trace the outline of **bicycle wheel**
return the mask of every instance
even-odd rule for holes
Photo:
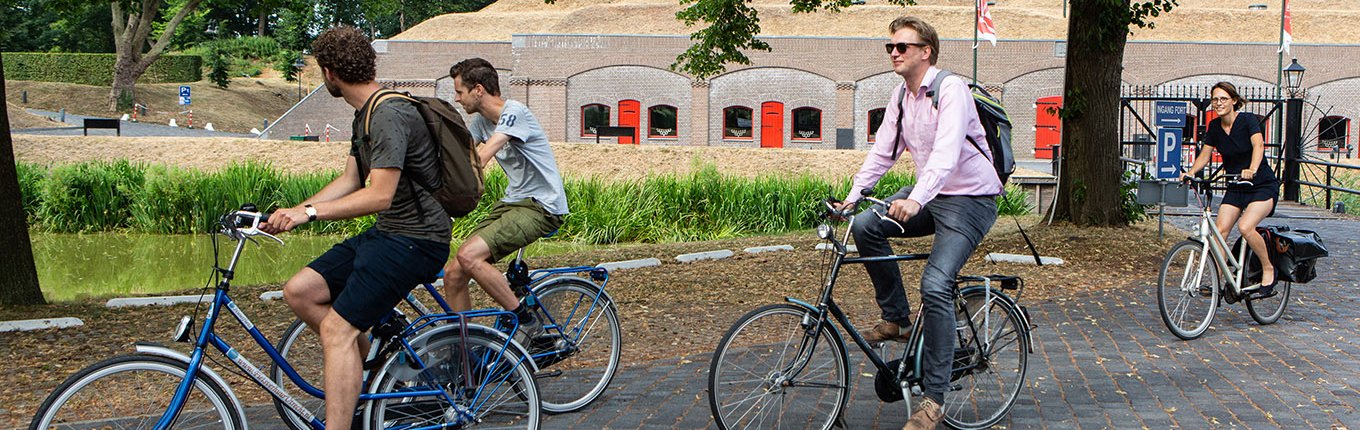
[[[562,413],[576,411],[590,404],[605,391],[618,369],[621,347],[621,333],[614,304],[609,296],[601,292],[599,287],[583,279],[575,277],[555,277],[534,288],[541,307],[538,317],[545,327],[544,333],[531,333],[529,345],[525,345],[542,370],[535,377],[541,397],[543,409],[549,413]]]
[[[1282,315],[1288,303],[1291,291],[1291,283],[1286,281],[1279,281],[1276,286],[1276,295],[1266,298],[1250,298],[1246,300],[1246,305],[1249,313],[1254,320],[1262,325],[1267,325],[1275,323]]]
[[[1195,241],[1184,241],[1174,246],[1168,253],[1160,272],[1158,283],[1158,302],[1162,319],[1170,331],[1179,338],[1189,340],[1199,337],[1207,330],[1215,314],[1219,298],[1220,275],[1216,264],[1201,258],[1203,251],[1203,245]]]
[[[957,311],[956,331],[958,338],[952,366],[952,389],[944,395],[944,421],[954,429],[981,429],[990,427],[1005,417],[1014,404],[1025,379],[1030,348],[1028,330],[1018,308],[1008,300],[1003,300],[1001,292],[992,289],[992,301],[987,303],[985,290],[976,290],[962,296],[963,304]]]
[[[824,325],[815,336],[809,336],[809,327],[805,323],[815,323],[815,316],[803,308],[788,304],[772,304],[754,310],[737,320],[725,335],[714,353],[709,375],[709,399],[713,418],[721,429],[761,427],[829,429],[836,422],[846,403],[849,389],[849,370],[843,343],[829,324]]]
[[[318,334],[308,328],[302,320],[295,320],[284,332],[277,345],[280,355],[290,364],[303,380],[319,388],[322,383],[323,359],[323,352]],[[325,414],[324,401],[311,396],[304,392],[283,372],[278,363],[271,363],[270,374],[271,379],[275,383],[314,415],[324,420]],[[310,424],[285,406],[282,402],[275,398],[273,402],[280,417],[291,430],[311,430]]]
[[[425,390],[440,390],[442,394],[437,396],[388,398],[373,400],[367,409],[366,416],[372,429],[422,427],[443,425],[455,428],[499,429],[503,428],[538,429],[540,419],[540,403],[529,360],[511,348],[507,348],[504,340],[493,338],[470,326],[464,337],[460,326],[444,326],[422,334],[411,340],[417,359],[408,356],[406,350],[393,355],[375,379],[374,393],[395,393]],[[424,364],[423,368],[415,369],[416,363]]]
[[[137,354],[114,357],[92,365],[71,376],[46,399],[36,413],[30,425],[30,430],[107,428],[134,429],[152,429],[168,408],[178,385],[183,381],[187,371],[185,363],[158,356]],[[172,425],[175,429],[243,429],[243,418],[238,413],[236,399],[228,395],[217,383],[198,376]]]

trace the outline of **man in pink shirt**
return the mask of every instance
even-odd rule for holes
[[[947,76],[939,86],[940,97],[936,108],[927,89],[938,74],[939,39],[934,27],[915,17],[899,17],[890,24],[891,41],[885,45],[895,73],[904,79],[903,85],[895,88],[872,147],[864,162],[842,207],[849,207],[874,185],[905,151],[915,163],[918,182],[883,200],[891,205],[861,212],[854,221],[852,230],[859,253],[862,257],[892,255],[889,237],[917,237],[935,234],[934,243],[921,280],[924,349],[922,361],[924,398],[908,422],[905,429],[935,429],[942,420],[943,394],[948,391],[955,337],[953,300],[957,274],[996,220],[997,212],[995,197],[1004,191],[993,166],[968,85],[958,76]],[[887,341],[906,342],[910,325],[910,310],[897,261],[864,264],[873,284],[883,321],[862,334],[871,343]],[[884,213],[898,222],[882,219],[879,214]]]

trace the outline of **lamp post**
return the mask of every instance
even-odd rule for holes
[[[300,55],[293,64],[293,66],[295,69],[295,78],[298,82],[298,99],[300,103],[302,96],[302,75],[303,67],[305,67],[305,63],[302,57]]]
[[[1286,101],[1286,119],[1284,157],[1284,193],[1283,200],[1297,202],[1299,198],[1300,161],[1302,149],[1302,119],[1303,101],[1300,97],[1303,75],[1306,69],[1298,63],[1297,59],[1293,59],[1289,65],[1282,70],[1285,77],[1285,84],[1289,97]]]

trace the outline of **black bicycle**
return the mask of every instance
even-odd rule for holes
[[[836,329],[838,323],[876,368],[875,390],[882,401],[893,402],[921,394],[921,353],[923,342],[919,309],[906,346],[896,360],[865,340],[833,299],[834,285],[843,265],[874,262],[924,260],[930,254],[913,254],[872,257],[847,257],[848,228],[839,241],[829,220],[852,219],[856,209],[838,211],[828,199],[823,223],[817,227],[818,236],[829,243],[824,286],[815,304],[788,297],[781,303],[766,305],[739,318],[729,329],[714,353],[709,375],[709,399],[713,417],[720,428],[830,428],[840,422],[850,389],[850,371],[844,339]],[[944,397],[945,425],[959,429],[989,428],[1006,416],[1023,385],[1032,342],[1029,322],[1023,307],[1002,290],[1015,290],[1018,298],[1023,292],[1023,279],[1009,275],[959,276],[955,295],[957,344],[954,353],[951,388]],[[884,201],[866,197],[880,218],[889,219],[878,209],[888,207]],[[911,402],[905,402],[910,416]]]

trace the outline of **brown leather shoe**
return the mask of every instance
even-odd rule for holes
[[[930,397],[926,397],[919,403],[917,408],[903,428],[903,430],[935,430],[943,420],[943,414],[942,407]]]
[[[861,332],[861,336],[868,342],[873,343],[888,341],[892,341],[906,343],[909,339],[909,326],[899,326],[898,324],[888,321],[881,321],[871,329]]]

